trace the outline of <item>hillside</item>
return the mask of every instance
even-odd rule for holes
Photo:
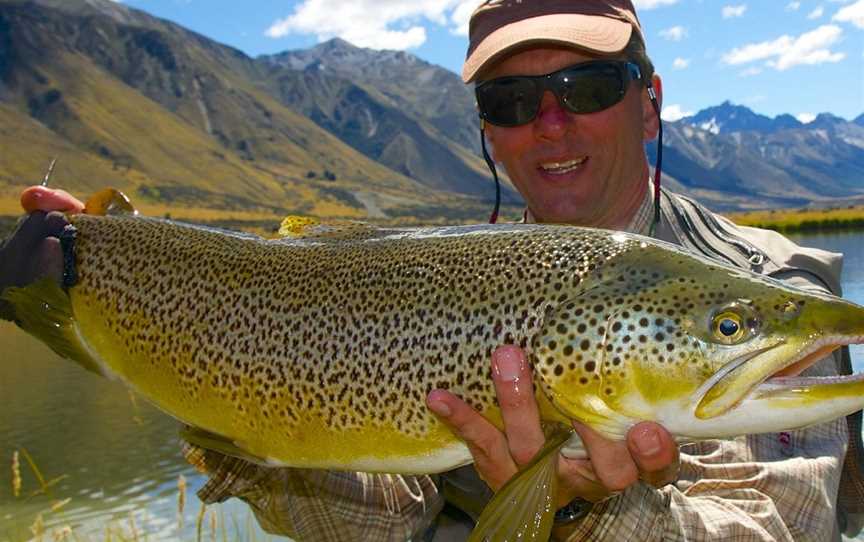
[[[4,0],[0,2],[0,83],[0,123],[3,148],[12,150],[0,155],[0,213],[15,213],[19,189],[41,177],[51,157],[59,158],[53,181],[83,195],[108,184],[124,189],[146,210],[201,217],[210,209],[220,217],[269,219],[291,213],[358,218],[418,218],[429,219],[482,217],[488,204],[456,193],[435,190],[367,157],[269,93],[263,63],[168,22],[107,1],[70,2]]]
[[[254,58],[177,25],[109,0],[0,0],[0,191],[0,215],[18,214],[17,193],[42,177],[51,158],[59,158],[52,182],[83,196],[109,184],[125,190],[145,212],[230,224],[272,224],[286,214],[305,214],[406,223],[482,221],[491,209],[492,181],[479,152],[477,117],[471,90],[455,74],[403,52],[360,49],[336,38],[311,48]],[[727,102],[665,126],[664,182],[673,189],[698,197],[716,210],[729,211],[779,207],[828,206],[864,198],[864,114],[851,122],[824,113],[806,125],[785,114],[773,119]],[[520,197],[505,184],[505,217],[519,216]],[[653,163],[655,144],[645,147]]]

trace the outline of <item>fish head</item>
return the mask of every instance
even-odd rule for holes
[[[592,276],[585,277],[572,298],[552,309],[532,345],[539,387],[566,418],[581,420],[610,436],[621,437],[634,420],[707,420],[730,412],[769,378],[798,374],[841,345],[864,341],[864,308],[831,295],[795,288],[776,280],[684,252],[670,245],[642,243],[641,249],[628,251]]]

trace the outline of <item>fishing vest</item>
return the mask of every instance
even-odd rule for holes
[[[835,295],[841,295],[840,278],[842,256],[817,249],[810,249],[796,245],[778,233],[767,230],[739,226],[707,209],[689,198],[663,190],[661,200],[661,222],[656,234],[658,238],[679,243],[690,250],[738,267],[779,279],[792,275],[805,276],[824,286]],[[864,446],[862,442],[862,410],[847,417],[849,440],[838,496],[838,519],[840,530],[850,537],[861,531],[864,520]],[[835,352],[841,374],[852,374],[851,356],[847,345]]]

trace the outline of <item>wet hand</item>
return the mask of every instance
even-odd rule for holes
[[[78,213],[84,209],[84,204],[63,190],[35,186],[23,190],[21,197],[21,203],[28,216],[21,221],[12,236],[0,245],[0,292],[11,286],[21,287],[47,276],[59,281],[62,276],[62,254],[57,237],[68,223],[63,213]],[[10,305],[0,300],[0,318],[8,320],[15,319]]]
[[[444,390],[434,390],[427,396],[427,404],[455,434],[466,442],[481,478],[496,492],[519,470],[526,465],[541,448],[545,439],[540,423],[540,416],[534,393],[531,371],[520,348],[513,346],[502,346],[493,353],[492,362],[493,379],[504,425],[502,432],[459,398]],[[624,490],[641,479],[657,487],[673,482],[678,477],[678,449],[669,433],[659,424],[644,422],[635,426],[629,431],[625,442],[608,440],[582,423],[573,425],[583,441],[590,459],[570,459],[560,456],[558,506],[563,506],[577,497],[593,502],[603,500]]]

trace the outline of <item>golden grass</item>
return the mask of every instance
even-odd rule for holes
[[[75,528],[62,521],[62,509],[72,501],[72,497],[58,498],[52,492],[52,487],[67,476],[63,475],[47,480],[33,458],[26,449],[20,448],[12,452],[12,490],[14,499],[29,499],[41,494],[49,497],[50,505],[34,515],[26,532],[12,532],[0,530],[0,540],[13,542],[24,541],[59,541],[69,540],[90,542],[94,540],[91,536],[76,532]],[[245,531],[241,530],[236,517],[232,513],[233,534],[229,532],[229,527],[221,507],[210,508],[202,502],[197,515],[194,542],[240,540],[251,542],[258,540],[251,512],[246,514]],[[148,540],[148,533],[136,524],[134,513],[130,512],[126,520],[109,520],[104,524],[102,537],[95,539],[107,542],[142,542]],[[187,484],[186,479],[182,474],[178,476],[177,489],[177,540],[193,540],[183,534],[183,519],[186,506],[186,496]],[[22,496],[21,456],[25,459],[38,487],[32,490],[26,496]],[[50,522],[59,524],[49,527]],[[265,536],[264,540],[270,540],[270,536]]]
[[[855,229],[864,229],[864,206],[855,206],[814,209],[787,209],[756,211],[743,213],[735,213],[727,215],[731,220],[740,225],[759,227],[785,232]]]

